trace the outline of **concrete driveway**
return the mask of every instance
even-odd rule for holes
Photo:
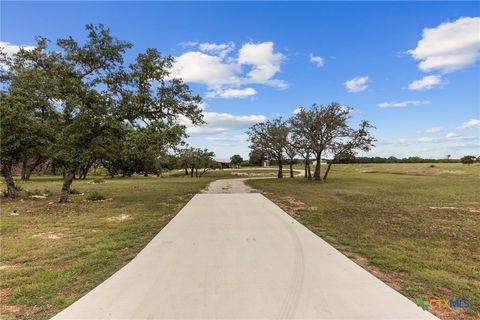
[[[367,320],[388,319],[437,319],[354,263],[291,217],[261,194],[255,193],[210,194],[196,195],[166,227],[127,265],[78,301],[57,315],[54,319],[340,319],[363,319]]]

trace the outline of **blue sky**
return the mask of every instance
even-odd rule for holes
[[[249,151],[244,132],[252,123],[277,116],[290,117],[298,107],[309,107],[312,103],[325,104],[334,101],[354,108],[351,121],[353,126],[363,119],[371,121],[377,128],[374,133],[379,141],[369,155],[406,157],[415,155],[442,159],[447,153],[457,157],[467,154],[479,154],[480,118],[480,5],[476,2],[349,2],[178,2],[1,2],[1,42],[8,52],[19,46],[33,45],[35,34],[52,39],[70,36],[80,40],[85,38],[84,25],[88,23],[103,23],[111,29],[113,35],[134,44],[126,59],[131,59],[139,52],[151,46],[176,57],[177,61],[172,72],[186,80],[196,92],[204,97],[207,126],[200,128],[189,128],[191,146],[212,148],[220,159],[236,153],[247,156]]]

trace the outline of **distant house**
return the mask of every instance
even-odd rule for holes
[[[232,164],[230,159],[215,159],[216,162],[220,164],[222,169],[229,168],[233,168],[233,164]]]

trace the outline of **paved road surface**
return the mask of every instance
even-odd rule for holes
[[[127,265],[78,301],[58,315],[54,319],[301,319],[354,319],[371,320],[388,319],[405,320],[436,319],[344,256],[292,218],[277,206],[259,193],[243,193],[219,194],[211,193],[196,195],[166,227]]]

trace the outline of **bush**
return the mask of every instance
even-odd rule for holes
[[[102,194],[96,191],[93,191],[87,195],[86,199],[90,201],[96,201],[105,200],[105,196]]]
[[[474,163],[476,159],[476,157],[474,156],[469,155],[462,157],[460,160],[462,164],[466,164],[469,165]]]
[[[41,191],[38,189],[36,189],[32,191],[28,190],[25,190],[25,195],[28,196],[37,195],[41,195]]]
[[[94,179],[93,182],[93,184],[102,184],[106,182],[102,179]]]
[[[436,167],[436,166],[432,164],[428,167],[432,168]]]
[[[30,197],[33,196],[49,197],[53,195],[53,194],[50,190],[46,189],[41,190],[37,189],[35,189],[32,191],[26,190],[20,193],[21,195],[25,195]]]
[[[80,194],[82,193],[78,190],[73,188],[71,189],[70,190],[70,194],[75,195]]]

